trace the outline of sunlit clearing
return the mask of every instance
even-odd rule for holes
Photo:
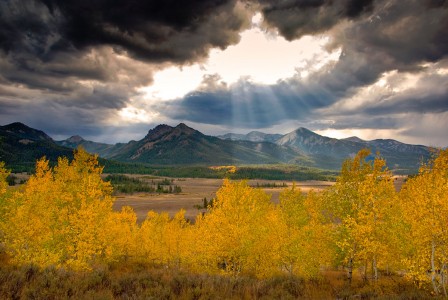
[[[154,121],[152,120],[160,114],[156,112],[150,112],[130,106],[127,107],[122,109],[118,112],[118,113],[122,120],[127,122],[134,123],[140,123]]]

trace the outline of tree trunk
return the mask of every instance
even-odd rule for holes
[[[441,274],[441,278],[443,291],[445,299],[446,298],[448,298],[446,288],[446,280],[445,275],[446,269],[446,265],[445,262],[442,266],[441,271],[440,269]]]
[[[434,292],[437,296],[439,294],[439,290],[437,286],[436,279],[435,260],[435,243],[433,238],[431,246],[431,280],[434,291]]]
[[[375,284],[378,280],[378,272],[376,259],[376,255],[374,255],[372,263],[373,273],[373,277]]]
[[[349,261],[348,268],[348,277],[349,283],[351,286],[352,281],[353,265],[353,258],[351,257]]]

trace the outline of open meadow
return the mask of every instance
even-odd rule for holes
[[[202,205],[204,197],[210,200],[214,198],[217,190],[223,185],[223,179],[184,178],[174,179],[174,184],[182,188],[182,192],[177,194],[151,193],[120,193],[115,196],[114,209],[119,210],[124,206],[129,206],[133,208],[137,216],[139,223],[143,222],[147,215],[148,211],[163,212],[167,212],[171,217],[181,209],[185,209],[185,217],[190,220],[194,220],[198,213],[206,210],[196,208],[195,206]],[[280,192],[285,188],[284,184],[291,188],[293,181],[263,180],[249,180],[248,185],[256,187],[258,185],[267,193],[271,195],[271,199],[274,203],[278,203]],[[312,189],[317,191],[322,190],[334,184],[333,182],[321,181],[303,181],[295,183],[305,193]],[[145,179],[145,175],[128,175],[137,178],[143,181],[150,179]],[[277,186],[275,187],[264,187],[266,186]]]
[[[173,184],[181,187],[182,193],[148,193],[144,192],[126,193],[115,193],[115,200],[113,208],[118,211],[124,206],[128,206],[132,207],[136,214],[138,223],[143,222],[146,217],[148,212],[152,210],[159,213],[166,212],[172,217],[181,209],[185,209],[185,217],[190,220],[193,221],[197,215],[205,210],[196,207],[202,205],[204,197],[209,201],[216,196],[216,191],[223,185],[223,179],[191,178],[168,178],[173,180]],[[269,194],[273,203],[278,203],[281,191],[287,187],[292,187],[294,182],[304,194],[312,190],[317,191],[321,191],[333,185],[335,182],[314,180],[300,181],[264,180],[253,179],[248,181],[249,186],[259,187]],[[164,179],[167,177],[154,177],[145,175],[127,174],[126,176],[139,179],[143,182],[149,182],[155,179]],[[395,189],[399,191],[407,177],[398,175],[394,177]],[[16,182],[25,181],[30,177],[25,173],[15,173]],[[102,175],[105,178],[107,174]]]
[[[205,197],[208,201],[214,198],[218,189],[222,186],[223,179],[185,178],[174,179],[174,184],[182,188],[182,192],[177,194],[145,193],[120,193],[115,196],[116,198],[114,205],[114,210],[119,210],[124,206],[128,206],[132,207],[137,215],[139,224],[146,218],[148,211],[165,212],[172,216],[181,209],[185,210],[185,217],[190,220],[194,220],[198,213],[205,210],[194,207],[202,204]],[[279,194],[284,188],[284,184],[288,187],[293,186],[293,181],[269,180],[258,180],[248,180],[249,185],[254,187],[259,186],[267,193],[271,195],[271,200],[275,203],[279,203]],[[333,185],[335,182],[310,180],[306,181],[295,182],[296,186],[300,188],[302,192],[306,193],[312,190],[321,191]],[[404,176],[395,176],[395,188],[399,191],[406,177]],[[143,181],[148,180],[145,175],[128,175],[137,178]],[[267,186],[277,186],[275,187],[265,187]]]

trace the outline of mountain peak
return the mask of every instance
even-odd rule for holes
[[[51,137],[49,136],[44,132],[30,127],[20,122],[15,122],[7,125],[1,126],[0,125],[0,129],[2,129],[8,132],[15,134],[15,135],[25,139],[34,140],[40,140],[53,141]]]
[[[353,136],[343,139],[342,140],[353,142],[361,143],[365,142],[365,141],[356,136]]]
[[[72,136],[65,141],[75,144],[81,143],[81,142],[85,141],[82,137],[78,135],[73,135],[75,136]]]
[[[162,124],[157,126],[153,129],[149,130],[148,134],[146,135],[145,140],[154,141],[159,139],[162,138],[166,139],[167,138],[171,138],[174,136],[187,135],[191,135],[199,132],[194,129],[189,127],[185,124],[181,123],[174,127],[164,124]]]
[[[308,134],[317,135],[316,133],[304,127],[300,127],[294,131],[296,132],[294,133],[303,134]]]
[[[165,124],[162,124],[158,125],[154,128],[148,131],[148,133],[145,137],[145,139],[151,140],[155,140],[159,138],[168,132],[169,132],[173,130],[173,127],[170,126]]]
[[[4,128],[2,129],[13,131],[25,130],[27,131],[32,130],[32,128],[20,122],[16,122],[2,126]]]
[[[197,132],[196,130],[190,127],[183,123],[178,124],[175,128],[175,129],[180,130],[180,132],[187,134],[191,134]]]

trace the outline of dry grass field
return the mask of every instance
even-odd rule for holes
[[[216,191],[221,187],[223,180],[219,179],[183,178],[174,179],[173,184],[180,186],[182,189],[182,193],[176,194],[157,194],[145,193],[123,194],[117,194],[114,209],[119,210],[124,206],[131,206],[137,214],[138,222],[141,223],[146,217],[148,211],[152,210],[159,213],[166,212],[171,216],[183,208],[186,212],[185,217],[193,221],[197,214],[202,212],[193,206],[197,205],[201,205],[204,197],[210,200],[215,197]],[[334,184],[333,182],[321,181],[304,181],[295,183],[305,194],[312,189],[317,191],[325,189]],[[291,188],[293,181],[269,180],[248,180],[250,186],[273,184],[280,186],[284,183]],[[263,188],[264,191],[271,195],[273,203],[278,203],[280,193],[285,187],[278,187],[274,188]],[[400,190],[407,176],[394,176],[396,191]],[[18,180],[26,180],[30,177],[25,173],[14,173]],[[127,175],[148,181],[155,179],[145,175]]]
[[[142,222],[146,217],[148,211],[152,210],[156,212],[167,212],[171,217],[182,208],[186,211],[185,217],[193,221],[196,216],[201,211],[193,206],[202,204],[202,200],[205,196],[209,200],[215,197],[216,191],[221,187],[223,180],[217,179],[181,178],[174,180],[173,184],[180,186],[182,189],[182,193],[176,194],[154,194],[146,193],[120,194],[116,195],[116,200],[114,205],[114,209],[119,210],[124,206],[131,206],[137,214],[138,222]],[[312,189],[317,190],[322,190],[333,184],[332,182],[320,181],[303,181],[295,184],[301,188],[303,192],[307,192]],[[248,180],[249,185],[256,186],[258,182],[260,186],[268,184],[275,184],[279,186],[284,183],[291,187],[293,182],[268,180]],[[279,201],[279,194],[285,188],[281,187],[274,188],[263,188],[263,190],[272,195],[272,201],[276,203]],[[132,175],[143,179],[145,176]]]

